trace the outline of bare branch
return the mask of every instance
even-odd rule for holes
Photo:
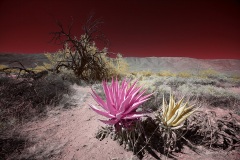
[[[65,60],[57,62],[56,69],[58,73],[62,67],[73,71],[76,76],[82,79],[90,81],[91,80],[101,80],[109,76],[109,69],[106,68],[106,62],[103,61],[101,56],[105,51],[100,51],[96,48],[95,44],[95,40],[99,40],[104,41],[105,37],[103,33],[99,29],[101,24],[103,24],[102,19],[94,19],[92,14],[87,20],[85,25],[83,27],[84,34],[83,34],[78,38],[72,34],[73,19],[69,26],[67,31],[65,31],[63,26],[58,20],[57,22],[58,28],[59,26],[59,31],[50,33],[54,36],[53,37],[52,41],[58,44],[64,45],[64,49],[61,51],[64,56]],[[106,53],[106,57],[110,54]]]

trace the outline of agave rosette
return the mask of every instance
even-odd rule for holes
[[[103,109],[100,109],[94,105],[90,104],[90,107],[97,113],[110,119],[106,120],[99,120],[106,124],[115,125],[123,125],[123,123],[129,121],[127,120],[132,120],[137,119],[145,115],[145,113],[141,112],[137,112],[138,107],[144,102],[147,101],[152,94],[150,94],[143,96],[146,90],[140,91],[142,87],[136,87],[137,80],[132,84],[134,85],[130,85],[130,82],[125,79],[123,80],[121,84],[118,82],[117,77],[115,81],[112,77],[112,84],[108,85],[106,81],[103,81],[102,84],[106,99],[106,101],[103,101],[92,88],[92,94],[91,94],[93,98],[102,108]]]
[[[168,106],[165,100],[163,95],[163,98],[162,113],[160,117],[159,116],[157,117],[163,124],[166,127],[176,128],[176,129],[181,127],[182,126],[181,124],[191,115],[196,111],[193,106],[195,105],[188,106],[188,102],[184,103],[184,104],[182,103],[184,98],[184,97],[180,100],[177,102],[176,103],[172,94],[170,94],[169,104]]]

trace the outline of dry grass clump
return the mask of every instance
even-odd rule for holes
[[[193,75],[193,74],[186,72],[180,72],[176,74],[177,77],[188,78],[192,77]]]
[[[168,77],[168,78],[164,83],[164,84],[169,86],[174,90],[176,90],[177,87],[186,83],[187,83],[187,79],[186,78],[178,77]]]
[[[37,65],[36,67],[32,68],[27,68],[30,70],[35,71],[33,72],[37,73],[45,71],[48,71],[52,70],[51,66],[49,64],[45,63],[41,66]]]
[[[157,73],[158,76],[171,77],[176,76],[176,74],[169,71],[162,71]]]
[[[137,71],[139,72],[135,71],[133,71],[129,73],[136,77],[139,76],[145,77],[149,77],[157,74],[149,70],[144,70],[142,71]]]
[[[14,133],[12,136],[12,134],[8,135],[5,134],[5,136],[1,135],[0,136],[0,158],[4,160],[5,159],[14,159],[22,152],[20,151],[24,149],[28,146],[30,146],[31,142],[24,137],[19,135],[19,134]]]
[[[218,77],[219,73],[216,71],[212,69],[209,69],[205,70],[200,71],[199,75],[198,73],[198,77],[205,78],[214,78]]]
[[[231,75],[233,76],[229,78],[234,85],[234,87],[240,87],[240,76],[238,75]]]
[[[138,72],[138,74],[144,77],[151,77],[149,76],[156,74],[154,73],[153,72],[148,70],[149,71],[142,71]]]
[[[8,67],[7,65],[2,65],[1,63],[0,67],[0,71],[1,70]]]
[[[28,78],[33,79],[35,80],[40,78],[48,74],[48,72],[47,70],[39,71],[35,72],[32,68],[27,68],[19,61],[12,61],[8,66],[4,66],[0,71],[1,76],[5,77],[20,78]]]
[[[15,78],[4,76],[0,76],[0,134],[0,157],[5,157],[9,158],[15,154],[17,154],[28,145],[31,143],[25,138],[20,136],[17,131],[17,127],[22,124],[28,121],[44,116],[49,109],[56,106],[62,98],[64,94],[70,93],[69,87],[69,83],[62,80],[62,78],[55,75],[49,75],[44,78],[42,78],[35,80],[31,78]]]
[[[212,111],[208,113],[200,112],[198,112],[188,119],[187,131],[185,135],[185,137],[189,139],[190,141],[196,145],[203,145],[215,150],[217,149],[221,149],[228,150],[228,151],[240,146],[240,127],[239,122],[235,119],[231,113],[222,117],[217,117],[216,112]]]
[[[210,85],[198,85],[188,84],[190,85],[185,84],[183,85],[178,87],[178,91],[190,96],[196,96],[199,100],[204,101],[211,105],[211,106],[222,107],[227,107],[233,109],[235,108],[233,108],[235,105],[240,103],[240,99],[238,95],[237,94],[227,90],[223,88],[217,87]]]
[[[10,121],[17,121],[21,122],[32,118],[37,115],[44,113],[47,105],[57,105],[61,99],[63,95],[69,93],[69,84],[63,81],[61,78],[54,75],[50,75],[42,79],[34,80],[23,78],[15,79],[7,77],[0,77],[0,91],[1,97],[0,101],[1,115],[1,123],[10,123]]]
[[[187,81],[189,84],[202,85],[215,85],[219,82],[215,79],[203,78],[194,77],[192,77],[187,80]]]

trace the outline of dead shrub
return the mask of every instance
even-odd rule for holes
[[[209,113],[199,112],[198,110],[198,113],[193,115],[193,116],[188,119],[187,132],[184,136],[196,145],[202,145],[210,148],[215,150],[218,149],[231,150],[238,146],[240,146],[240,127],[239,122],[235,119],[231,113],[222,117],[217,117],[216,113],[213,110]]]
[[[108,42],[104,35],[99,28],[103,21],[100,19],[93,20],[93,16],[90,16],[83,27],[83,34],[79,37],[72,35],[71,31],[72,29],[72,25],[71,23],[67,31],[66,31],[63,26],[59,21],[57,24],[60,29],[58,32],[53,32],[53,41],[61,45],[64,45],[63,49],[59,51],[56,55],[53,55],[58,59],[54,59],[48,55],[47,56],[50,61],[54,61],[53,66],[57,73],[61,72],[62,67],[72,71],[76,77],[87,82],[93,83],[97,81],[101,81],[105,79],[109,80],[114,76],[120,78],[122,73],[125,69],[127,63],[123,63],[122,57],[117,54],[116,62],[112,62],[110,57],[113,53],[108,52],[106,47],[105,47],[102,49],[97,48],[96,43],[99,40],[103,42],[105,46],[106,46]]]

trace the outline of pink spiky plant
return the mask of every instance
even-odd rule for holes
[[[101,99],[96,93],[96,92],[92,90],[93,94],[91,94],[94,99],[102,108],[101,110],[95,106],[91,104],[90,105],[91,108],[97,113],[110,119],[106,120],[99,120],[101,121],[105,123],[105,124],[114,125],[116,129],[120,127],[126,128],[130,125],[133,120],[137,120],[146,114],[142,112],[137,112],[138,107],[144,102],[148,100],[150,98],[149,97],[154,93],[143,96],[146,90],[140,91],[142,87],[136,87],[137,80],[132,84],[134,85],[129,85],[130,82],[125,79],[123,80],[121,84],[118,82],[117,77],[115,81],[112,77],[112,84],[108,85],[106,81],[102,82],[103,89],[106,97],[106,102]]]

